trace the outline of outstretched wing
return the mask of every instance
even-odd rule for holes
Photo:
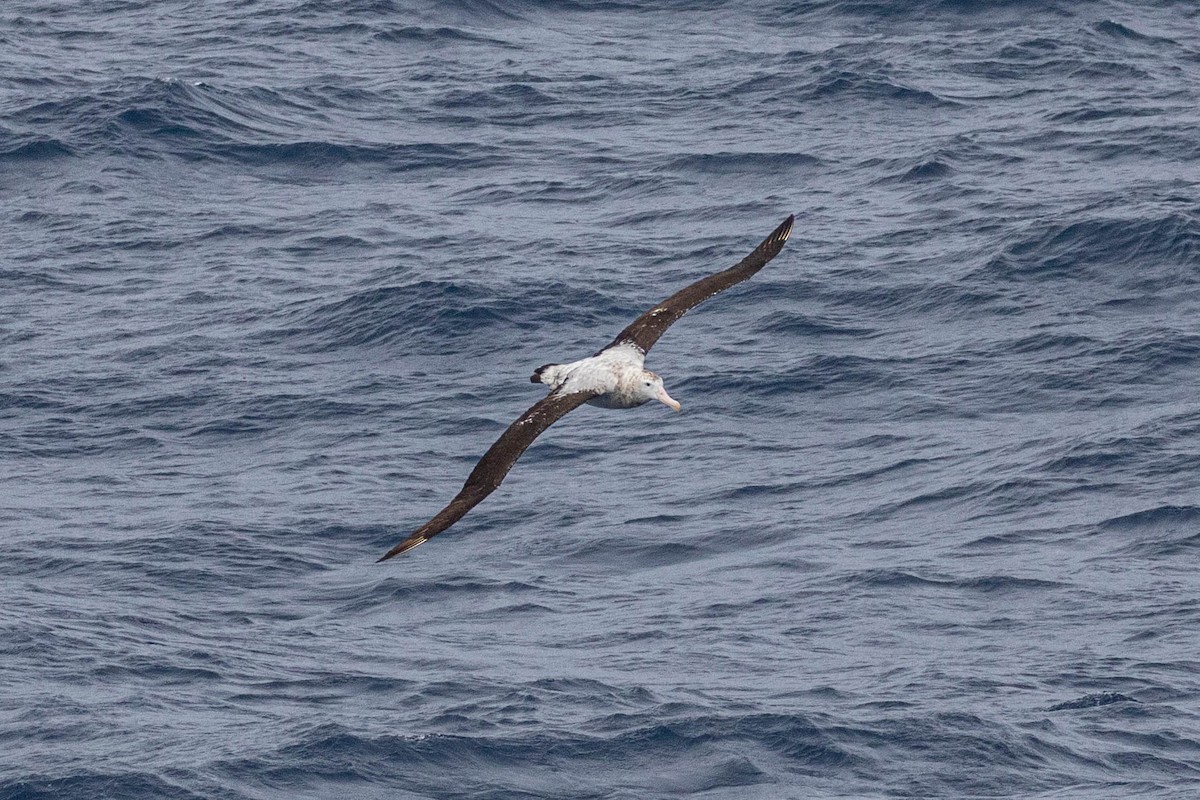
[[[716,294],[751,277],[780,252],[789,237],[794,220],[791,215],[752,252],[735,266],[702,279],[681,290],[640,316],[620,333],[613,342],[604,349],[624,344],[632,344],[644,353],[648,352],[669,326],[683,316],[687,311]]]
[[[567,394],[552,393],[535,404],[510,426],[482,457],[468,478],[463,488],[446,507],[406,539],[387,552],[379,561],[384,561],[417,546],[450,527],[498,487],[514,464],[533,441],[557,420],[595,396],[593,392],[576,392]]]

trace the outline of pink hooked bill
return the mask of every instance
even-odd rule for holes
[[[664,404],[670,407],[677,412],[681,412],[681,404],[672,398],[670,396],[664,388],[659,388],[657,395],[657,399]]]

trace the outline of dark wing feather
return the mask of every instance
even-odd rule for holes
[[[480,460],[469,476],[463,488],[446,507],[406,539],[386,553],[379,561],[384,561],[417,546],[450,527],[498,487],[514,464],[533,441],[556,421],[595,396],[593,392],[577,392],[568,394],[550,394],[529,409],[505,431]]]
[[[794,215],[789,217],[752,252],[735,266],[702,279],[684,288],[642,315],[622,331],[607,348],[630,342],[644,353],[648,352],[669,326],[678,320],[689,310],[710,297],[752,276],[781,251],[790,234],[794,220]]]

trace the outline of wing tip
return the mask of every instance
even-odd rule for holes
[[[391,549],[384,555],[375,562],[380,563],[399,555],[427,541],[427,537],[420,535],[414,535],[403,541]]]
[[[776,230],[772,238],[785,242],[787,241],[791,233],[795,218],[795,214],[790,214]]]

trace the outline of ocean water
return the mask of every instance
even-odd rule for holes
[[[1193,798],[1200,794],[1200,13],[1192,2],[673,2],[177,0],[86,3],[8,0],[0,15],[0,798],[1031,798]],[[647,360],[684,409],[576,410],[532,446],[499,490],[447,533],[392,562],[374,560],[442,507],[497,435],[539,396],[530,369],[591,354],[643,310],[692,280],[736,262],[791,212],[798,224],[784,252],[753,279],[697,308],[662,338]]]

